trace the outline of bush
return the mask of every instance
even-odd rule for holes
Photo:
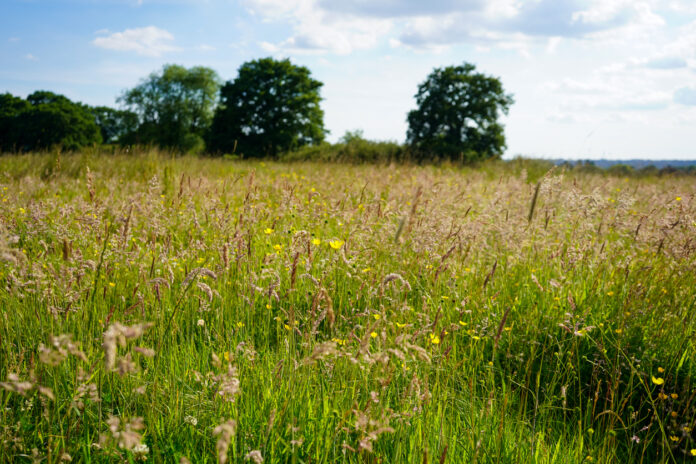
[[[306,146],[294,151],[283,154],[281,159],[287,161],[315,161],[357,163],[384,163],[410,161],[410,151],[405,147],[395,142],[373,141],[365,139],[361,131],[348,131],[337,144],[324,143],[317,145]]]

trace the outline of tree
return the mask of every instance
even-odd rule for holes
[[[7,152],[17,150],[17,118],[19,114],[30,110],[31,106],[27,101],[19,97],[15,97],[9,93],[0,94],[0,151]]]
[[[138,124],[138,116],[134,112],[125,110],[119,110],[104,106],[91,107],[90,110],[100,130],[101,136],[104,143],[113,143],[130,144],[135,143]]]
[[[74,150],[86,146],[101,143],[101,137],[100,132],[88,107],[79,103],[72,102],[64,96],[46,91],[37,91],[28,96],[26,100],[7,94],[0,96],[0,148],[4,151],[26,151],[50,148],[56,146],[70,150]]]
[[[220,79],[214,70],[204,67],[193,67],[189,69],[178,65],[165,65],[161,72],[153,73],[134,88],[125,92],[118,100],[126,107],[137,114],[139,122],[137,141],[141,143],[152,143],[168,148],[174,148],[182,151],[201,150],[203,146],[203,137],[211,124],[220,84]]]
[[[415,96],[418,108],[409,112],[407,140],[419,157],[443,157],[454,160],[472,161],[480,159],[500,157],[506,145],[503,126],[498,122],[499,115],[507,113],[510,106],[514,101],[512,95],[504,93],[500,79],[475,72],[475,65],[465,63],[461,65],[435,69],[419,87]]]
[[[237,79],[226,83],[221,90],[221,105],[216,112],[209,137],[209,149],[218,152],[239,152],[243,155],[253,157],[270,156],[305,145],[321,143],[327,133],[323,124],[323,112],[320,106],[321,97],[319,91],[323,84],[311,78],[309,70],[305,67],[294,65],[287,59],[278,61],[271,58],[265,58],[244,63],[239,69]]]

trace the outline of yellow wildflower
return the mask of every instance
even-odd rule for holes
[[[345,242],[341,240],[333,240],[329,242],[330,247],[336,250],[340,249],[344,244]]]

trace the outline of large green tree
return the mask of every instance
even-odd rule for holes
[[[320,89],[323,84],[312,78],[309,70],[305,67],[294,65],[288,60],[265,58],[244,63],[239,69],[237,79],[226,83],[221,90],[221,104],[216,112],[209,138],[209,149],[216,152],[238,152],[248,157],[270,156],[305,145],[320,143],[326,135],[323,123],[323,112],[320,106]]]
[[[215,71],[206,67],[197,67],[187,68],[177,65],[165,65],[161,71],[153,73],[134,88],[127,91],[118,99],[125,107],[138,115],[139,125],[136,138],[139,143],[149,143],[185,151],[203,149],[203,137],[209,128],[213,116],[220,84],[220,79]]]
[[[46,91],[37,91],[28,96],[26,100],[7,94],[0,95],[0,150],[5,151],[26,151],[56,147],[73,150],[86,146],[101,143],[100,131],[88,107],[82,104],[73,102],[64,96]]]
[[[17,131],[17,122],[19,114],[31,110],[31,105],[27,101],[19,97],[14,96],[9,93],[0,94],[0,151],[8,152],[18,149],[17,145],[19,135]]]
[[[467,62],[462,65],[435,69],[419,87],[415,96],[418,108],[408,113],[408,124],[407,141],[413,147],[416,154],[422,158],[443,158],[467,161],[499,157],[504,151],[506,144],[503,126],[499,121],[500,114],[506,114],[513,101],[512,95],[504,93],[501,81],[497,78],[475,72],[475,66]]]

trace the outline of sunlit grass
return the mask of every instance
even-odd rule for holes
[[[302,163],[238,162],[147,154],[109,156],[85,155],[29,155],[0,157],[0,462],[94,461],[287,462],[696,462],[694,394],[694,306],[696,302],[696,188],[689,177],[628,179],[540,170],[534,163],[494,163],[478,167],[358,166]]]

